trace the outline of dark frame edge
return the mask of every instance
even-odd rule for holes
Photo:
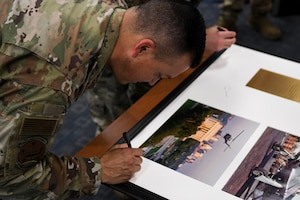
[[[242,44],[238,42],[235,43],[235,44],[240,46],[243,47],[254,50],[260,52],[274,56],[280,58],[288,60],[299,63],[299,60],[298,60],[294,58],[290,58],[279,55],[273,52],[269,52],[264,50],[253,47],[250,47],[244,44]]]

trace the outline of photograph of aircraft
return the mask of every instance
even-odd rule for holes
[[[144,157],[198,180],[210,185],[215,184],[222,174],[254,132],[259,124],[250,120],[216,109],[192,100],[187,100],[156,132],[141,145],[144,151]],[[230,146],[230,151],[224,151],[224,139],[226,147]]]
[[[267,200],[292,200],[300,199],[300,140],[297,136],[271,128],[267,128],[263,134],[256,143],[227,183],[222,190],[241,198],[248,200],[252,199]]]
[[[242,130],[241,132],[237,134],[233,139],[232,136],[232,135],[228,133],[225,134],[223,138],[224,138],[224,143],[228,146],[223,150],[225,151],[228,149],[226,148],[231,148],[230,144],[236,140],[245,130]]]

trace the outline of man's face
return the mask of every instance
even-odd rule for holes
[[[182,73],[188,69],[190,65],[190,57],[187,53],[186,55],[179,57],[181,58],[172,59],[172,62],[165,62],[161,60],[156,59],[152,57],[150,58],[145,58],[133,60],[127,62],[123,62],[119,67],[114,66],[113,69],[115,75],[118,81],[122,84],[142,82],[146,82],[152,86],[158,81],[163,78],[173,78]]]

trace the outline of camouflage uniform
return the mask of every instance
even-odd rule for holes
[[[122,0],[112,2],[108,0],[101,1],[45,0],[23,0],[7,1],[1,0],[0,5],[0,199],[53,199],[57,198],[66,199],[73,196],[95,194],[99,188],[101,173],[101,166],[98,158],[88,158],[64,156],[60,158],[48,151],[55,134],[61,123],[65,113],[73,101],[77,99],[90,87],[94,85],[97,79],[101,74],[116,42],[119,32],[120,25],[127,6]]]
[[[96,134],[98,134],[117,118],[120,115],[127,109],[137,100],[152,87],[145,83],[138,83],[136,84],[130,83],[126,85],[121,85],[115,78],[112,73],[110,68],[105,68],[103,75],[101,76],[96,84],[97,85],[88,91],[87,99],[89,104],[90,111],[92,119],[98,126]]]
[[[275,40],[279,39],[282,35],[282,31],[277,27],[269,20],[267,16],[270,12],[272,8],[272,0],[250,0],[250,9],[249,24],[266,38],[268,39]],[[224,0],[220,7],[220,16],[217,24],[230,30],[236,30],[236,22],[239,14],[243,9],[245,1],[243,0]]]

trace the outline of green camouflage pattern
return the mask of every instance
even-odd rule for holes
[[[115,78],[112,73],[110,68],[105,68],[104,72],[95,85],[96,86],[89,90],[88,89],[87,98],[92,119],[97,125],[97,130],[96,134],[98,134],[102,131],[135,102],[152,87],[146,83],[130,83],[126,85],[121,85]]]
[[[117,39],[122,18],[127,7],[123,1],[106,1],[89,0],[85,1],[67,0],[22,0],[8,1],[0,0],[0,199],[66,199],[83,195],[91,195],[96,193],[100,185],[101,167],[99,158],[86,158],[67,156],[59,157],[49,152],[49,148],[67,110],[73,101],[79,98],[86,90],[94,85],[101,74],[114,46]]]

